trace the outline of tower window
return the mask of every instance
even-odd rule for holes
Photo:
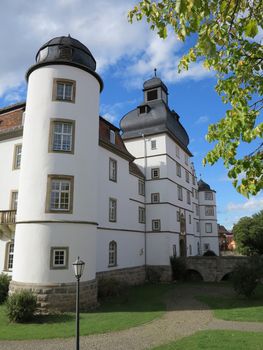
[[[157,149],[156,140],[151,140],[151,149],[153,150]]]
[[[152,168],[151,171],[151,178],[154,179],[159,179],[160,175],[160,169],[158,168]]]
[[[139,223],[145,223],[145,208],[143,207],[139,207],[138,210]]]
[[[139,114],[144,114],[149,112],[150,108],[148,105],[142,105],[144,106],[139,106]]]
[[[76,82],[72,80],[60,79],[54,79],[53,88],[53,100],[68,102],[75,102]]]
[[[211,192],[205,192],[205,200],[213,200],[213,193]]]
[[[67,269],[68,267],[68,247],[51,247],[50,258],[50,268],[53,269]]]
[[[161,223],[160,219],[156,219],[152,220],[152,230],[155,231],[160,231],[161,229]]]
[[[110,130],[110,142],[113,144],[115,144],[115,131],[114,130]]]
[[[158,99],[158,93],[157,89],[153,89],[155,90],[148,91],[147,94],[147,100],[149,101]]]
[[[160,201],[160,193],[151,193],[151,203],[159,203]]]
[[[74,140],[75,126],[75,122],[71,120],[51,120],[50,130],[49,151],[50,152],[64,152],[73,153],[74,149]]]
[[[74,178],[73,176],[55,175],[48,175],[48,186],[47,195],[46,208],[46,212],[53,212],[72,213],[73,207],[73,186]]]

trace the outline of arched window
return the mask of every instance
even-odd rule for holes
[[[109,244],[109,266],[116,266],[117,264],[117,243],[115,241],[111,241]]]
[[[5,269],[11,271],[13,268],[14,249],[14,243],[15,242],[11,241],[6,244],[6,256],[5,265]]]

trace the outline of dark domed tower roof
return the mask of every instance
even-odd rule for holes
[[[70,36],[66,36],[56,37],[48,41],[48,42],[41,46],[36,55],[36,64],[30,67],[26,75],[27,80],[31,72],[32,72],[39,67],[54,64],[61,64],[74,66],[89,72],[96,77],[99,81],[102,90],[103,86],[103,82],[97,73],[95,73],[96,67],[96,62],[93,56],[88,48],[78,40],[73,38],[69,35]]]
[[[212,190],[208,184],[201,179],[197,182],[198,186],[198,191],[215,191],[213,190]]]
[[[161,79],[156,76],[144,82],[143,89],[145,96],[144,102],[135,109],[126,114],[122,119],[120,123],[120,126],[123,132],[122,136],[124,140],[150,135],[165,133],[169,134],[189,155],[192,155],[188,148],[189,140],[188,134],[182,125],[179,120],[179,115],[168,107],[167,101],[168,89]],[[147,100],[147,92],[151,92],[153,89],[158,90],[156,97]]]

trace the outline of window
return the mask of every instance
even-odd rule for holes
[[[205,215],[208,216],[214,216],[214,207],[212,206],[206,206],[205,209]]]
[[[160,219],[156,219],[152,220],[152,230],[155,231],[160,231],[161,227],[161,224]]]
[[[143,180],[139,179],[138,182],[138,191],[139,195],[145,196],[145,182]]]
[[[156,140],[151,140],[151,149],[153,150],[157,149],[156,142]]]
[[[195,207],[195,211],[197,216],[199,216],[199,211],[200,213],[199,207],[196,203]]]
[[[198,222],[196,222],[196,231],[199,232],[200,232],[200,223]]]
[[[154,179],[158,179],[160,176],[160,169],[158,168],[152,168],[151,171],[151,178]]]
[[[191,224],[191,215],[189,215],[189,224]]]
[[[112,222],[116,222],[117,220],[117,200],[112,198],[110,198],[109,201],[109,221]]]
[[[147,94],[147,99],[148,101],[155,100],[158,98],[158,93],[157,89],[153,89],[155,90],[148,91]]]
[[[177,222],[180,222],[180,212],[178,211],[176,212]]]
[[[176,257],[177,255],[177,248],[175,243],[173,246],[173,256]]]
[[[195,192],[194,188],[192,188],[192,196],[194,199],[194,192]]]
[[[180,157],[180,149],[178,145],[176,145],[176,155],[179,159]]]
[[[73,209],[73,194],[74,178],[73,176],[55,175],[48,175],[47,193],[46,208],[46,212],[53,212],[72,213]]]
[[[13,268],[14,249],[14,243],[15,242],[11,241],[7,243],[6,248],[6,264],[5,269],[11,271]]]
[[[195,177],[196,176],[192,175],[192,182],[194,186],[195,184]]]
[[[115,266],[117,266],[117,245],[116,241],[111,241],[109,244],[109,265],[110,267]]]
[[[190,204],[191,204],[191,195],[190,191],[187,190],[187,203]]]
[[[139,106],[139,112],[140,114],[144,114],[148,112],[148,110],[147,105],[142,105],[144,106]]]
[[[10,209],[13,210],[17,210],[18,193],[18,191],[12,191],[11,194],[11,200]]]
[[[204,244],[204,249],[205,251],[210,250],[210,245],[207,243]]]
[[[152,193],[151,196],[151,203],[159,203],[160,201],[160,194],[158,193]]]
[[[185,178],[187,183],[189,183],[190,180],[189,175],[189,173],[186,169],[185,171]]]
[[[75,126],[75,122],[72,120],[51,120],[50,130],[49,147],[49,152],[64,152],[73,153],[74,151],[74,142]]]
[[[117,182],[117,161],[111,158],[109,160],[109,180],[115,182]]]
[[[179,185],[177,185],[178,195],[178,200],[181,200],[182,202],[183,198],[183,190],[181,186]]]
[[[199,191],[195,190],[195,198],[198,200],[199,195],[198,197],[198,192]]]
[[[192,245],[190,243],[189,248],[189,254],[191,257],[192,253]]]
[[[176,163],[176,170],[177,176],[181,177],[181,165],[178,163]]]
[[[110,130],[110,143],[115,144],[115,131],[114,130]]]
[[[187,154],[185,152],[185,163],[187,166],[189,162],[189,158]]]
[[[212,223],[206,223],[205,225],[205,229],[206,233],[212,233]]]
[[[50,268],[53,269],[68,269],[68,252],[69,248],[67,247],[51,247],[50,258]]]
[[[213,200],[213,193],[211,192],[205,192],[205,200]]]
[[[53,100],[68,102],[75,102],[76,84],[76,82],[72,80],[60,79],[54,79],[53,86]]]
[[[22,148],[22,144],[17,144],[16,146],[15,144],[14,151],[13,168],[14,169],[20,169],[21,162]]]
[[[139,207],[139,223],[145,223],[145,208],[143,207]]]

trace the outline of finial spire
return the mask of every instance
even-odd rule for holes
[[[157,75],[156,74],[157,70],[158,69],[154,68],[154,74],[155,78]]]
[[[69,33],[68,35],[69,39],[71,37]]]
[[[200,175],[200,180],[202,178],[202,174],[200,172],[199,177]]]

